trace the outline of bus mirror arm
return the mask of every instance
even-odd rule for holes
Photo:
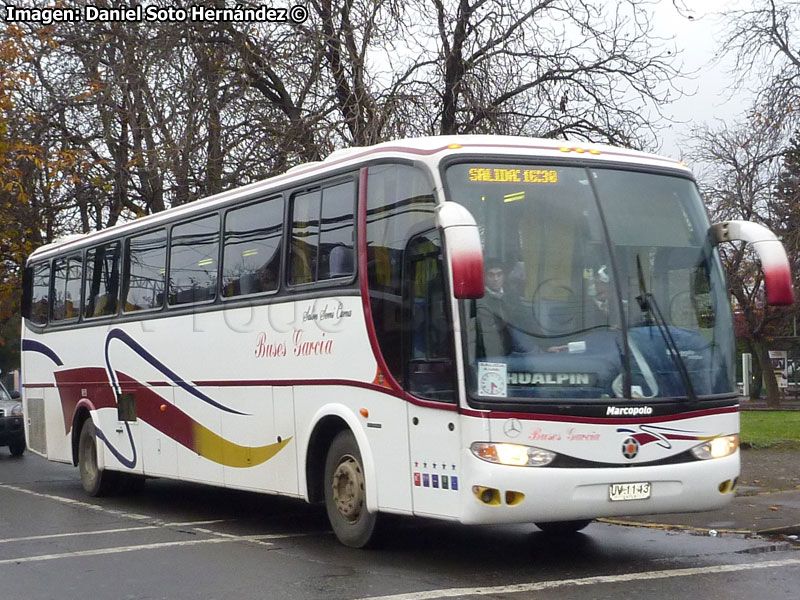
[[[743,241],[752,247],[759,257],[764,275],[767,304],[772,306],[791,305],[794,301],[791,271],[789,261],[783,245],[773,232],[759,224],[746,221],[731,220],[713,224],[709,230],[709,235],[712,242],[716,245],[723,242]]]
[[[475,299],[483,297],[484,291],[483,254],[479,232],[475,219],[465,207],[450,200],[437,207],[437,219],[443,234],[446,255],[452,275],[453,293],[457,299]]]

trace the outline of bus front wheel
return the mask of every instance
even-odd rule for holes
[[[539,529],[548,534],[557,535],[566,535],[575,533],[583,529],[591,523],[591,519],[582,520],[563,521],[534,523]]]
[[[337,434],[330,446],[326,459],[324,477],[324,495],[327,514],[333,530],[340,542],[349,547],[360,548],[367,546],[373,538],[378,514],[368,512],[366,505],[366,493],[364,469],[359,449],[356,440],[350,431],[346,430]]]
[[[107,495],[112,491],[115,482],[114,477],[115,473],[99,469],[97,455],[97,447],[95,427],[91,419],[87,419],[84,423],[80,433],[78,449],[78,464],[82,486],[89,496],[96,497]]]

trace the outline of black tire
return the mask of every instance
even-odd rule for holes
[[[377,514],[368,512],[366,506],[365,480],[362,460],[356,440],[350,431],[346,430],[337,434],[330,446],[326,459],[324,477],[324,497],[328,517],[335,534],[342,544],[355,548],[363,548],[375,539]]]
[[[563,521],[535,523],[537,527],[547,534],[556,535],[567,535],[576,533],[583,529],[591,523],[593,519],[587,519],[583,520]]]
[[[20,440],[9,443],[9,450],[12,456],[20,456],[24,453],[26,448],[26,444],[24,440]]]
[[[95,428],[90,418],[84,421],[79,437],[78,456],[78,464],[82,486],[88,495],[94,497],[101,497],[109,494],[115,489],[117,481],[115,472],[99,469],[97,457],[97,446]]]

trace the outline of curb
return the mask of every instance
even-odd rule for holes
[[[699,527],[687,525],[625,520],[604,517],[595,519],[596,521],[621,526],[657,529],[686,531],[692,533],[699,533],[708,535],[713,531],[718,534],[733,535],[751,535],[759,533],[748,529],[730,529]]]

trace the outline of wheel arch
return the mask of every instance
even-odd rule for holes
[[[370,512],[376,512],[378,507],[378,492],[374,458],[365,433],[354,414],[348,408],[338,405],[326,405],[319,410],[312,421],[313,425],[309,436],[303,463],[305,467],[306,499],[310,502],[319,502],[324,499],[323,486],[325,463],[328,450],[335,436],[341,431],[348,430],[352,433],[358,445],[364,469],[366,482],[367,508]]]

